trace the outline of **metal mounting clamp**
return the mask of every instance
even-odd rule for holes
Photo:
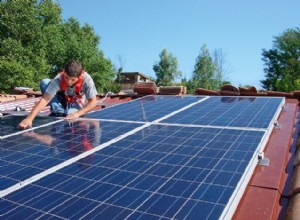
[[[277,120],[276,122],[275,120],[274,125],[274,127],[278,129],[280,129],[280,125]]]
[[[265,166],[269,166],[270,162],[270,159],[266,157],[264,157],[264,152],[259,152],[258,155],[258,165]]]

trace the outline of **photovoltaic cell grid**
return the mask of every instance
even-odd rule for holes
[[[127,217],[131,219],[163,218],[168,219],[172,218],[181,219],[186,218],[190,219],[204,216],[209,219],[216,219],[222,212],[245,170],[264,133],[260,131],[246,131],[206,128],[190,128],[171,126],[152,125],[144,131],[137,132],[127,139],[117,142],[109,147],[95,153],[93,166],[87,167],[74,164],[44,178],[25,188],[7,196],[4,201],[8,205],[14,207],[13,211],[6,214],[16,219],[27,213],[32,213],[31,218],[50,217],[95,219],[109,219],[113,217],[117,219],[123,219]]]
[[[118,105],[99,111],[93,112],[88,114],[88,117],[92,118],[105,119],[123,120],[136,121],[150,122],[160,118],[170,113],[204,98],[199,96],[189,96],[183,97],[179,96],[175,97],[161,96],[149,96],[142,99],[132,101]]]
[[[218,128],[212,128],[166,125],[154,125],[144,126],[142,130],[135,132],[99,151],[84,158],[4,197],[0,200],[4,218],[10,218],[15,219],[26,216],[30,219],[40,218],[49,218],[62,219],[66,218],[101,219],[168,219],[172,218],[183,219],[214,219],[218,218],[228,211],[228,201],[237,193],[241,183],[241,177],[245,175],[267,131]],[[114,137],[110,137],[102,141],[106,129],[113,133],[118,133],[106,126],[102,120],[100,124],[102,133],[101,138],[101,144]],[[57,132],[53,134],[65,141],[64,148],[71,137],[67,137],[65,132]],[[24,153],[24,148],[19,150],[5,148],[8,160],[10,151],[17,153]],[[130,126],[127,131],[142,125],[133,123],[119,123]],[[9,181],[13,180],[20,181],[17,177],[3,175]],[[25,169],[34,166],[29,162]],[[30,146],[35,147],[39,144],[33,142]],[[13,165],[18,164],[20,160],[14,160]],[[4,148],[10,144],[5,143],[0,149]],[[78,141],[78,145],[82,146],[82,141]],[[55,156],[49,156],[55,159],[60,158]],[[280,109],[280,101],[276,109]],[[49,129],[43,133],[49,134]],[[203,102],[210,101],[211,97]],[[5,182],[7,186],[12,183]],[[110,121],[109,125],[115,124]]]
[[[27,132],[1,140],[0,146],[1,154],[1,178],[0,191],[12,185],[25,180],[30,177],[48,169],[95,147],[101,144],[117,137],[137,127],[139,125],[117,122],[102,122],[89,120],[91,121],[81,121],[70,124],[69,123],[61,122]],[[91,157],[87,157],[78,162],[83,162],[92,164]]]
[[[251,97],[247,98],[241,97],[210,97],[210,98],[187,109],[163,121],[169,123],[194,124],[201,125],[222,126],[256,128],[268,128],[275,114],[278,110],[278,106],[282,103],[282,98],[259,98]]]
[[[15,116],[9,115],[1,118],[0,116],[0,136],[3,136],[18,132],[21,131],[17,129],[17,125],[27,116]],[[52,122],[59,119],[56,119],[52,117],[41,117],[37,116],[34,121],[33,123],[33,127],[38,127],[38,126]]]

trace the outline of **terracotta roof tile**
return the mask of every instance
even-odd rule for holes
[[[181,95],[186,94],[186,87],[182,86],[160,86],[159,89],[159,94],[164,95]]]
[[[221,92],[222,91],[230,91],[239,93],[238,87],[237,89],[235,86],[228,84],[226,84],[220,87]]]
[[[286,110],[281,112],[278,120],[280,127],[273,130],[264,151],[266,157],[270,159],[270,163],[269,166],[257,166],[247,187],[244,195],[238,206],[233,219],[278,219],[278,217],[282,208],[280,202],[282,197],[287,198],[287,194],[284,189],[289,186],[288,176],[292,174],[286,173],[288,164],[291,157],[290,149],[292,144],[292,137],[295,130],[295,120],[298,110],[298,101],[294,99],[287,99],[285,104]]]
[[[157,94],[157,87],[155,83],[156,82],[146,82],[140,83],[141,82],[134,84],[134,92],[138,94],[142,94],[146,95],[153,94]]]
[[[34,106],[40,99],[40,97],[36,98],[32,98],[20,99],[16,100],[16,99],[6,102],[0,103],[0,111],[9,111],[16,110],[14,109],[18,106],[24,109],[26,110],[24,111],[30,112],[31,110]],[[49,107],[45,107],[42,111],[43,112],[47,112],[49,111]]]
[[[290,98],[294,98],[294,94],[291,92],[279,92],[271,91],[267,91],[268,96],[283,97]]]
[[[199,95],[204,95],[219,96],[221,94],[220,91],[217,91],[200,88],[197,88],[195,91],[196,94]]]
[[[281,196],[279,192],[276,190],[265,188],[250,186],[248,186],[239,204],[238,209],[235,213],[232,219],[235,220],[253,220],[253,219],[257,220],[278,219],[280,209],[279,202]]]

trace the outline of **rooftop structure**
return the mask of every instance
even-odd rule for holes
[[[203,215],[203,208],[199,203],[208,200],[211,205],[205,210],[211,210],[206,216],[215,219],[219,213],[221,218],[246,219],[282,219],[297,216],[297,208],[298,189],[296,168],[292,179],[293,169],[296,164],[298,140],[298,99],[263,97],[223,96],[172,96],[168,98],[163,96],[149,96],[99,111],[91,113],[87,119],[75,123],[74,127],[90,127],[90,135],[95,134],[95,121],[100,123],[101,131],[101,140],[86,150],[77,148],[72,151],[67,151],[68,140],[81,138],[74,136],[66,136],[64,129],[71,129],[67,126],[59,132],[60,121],[51,121],[44,129],[43,127],[8,137],[6,133],[1,134],[3,142],[1,149],[5,154],[4,160],[8,163],[6,167],[10,171],[11,162],[18,165],[23,169],[14,169],[13,173],[2,172],[5,183],[0,192],[5,209],[4,216],[15,217],[29,213],[32,218],[39,215],[46,217],[56,215],[67,218],[76,218],[79,214],[70,214],[78,203],[80,212],[87,218],[94,216],[116,217],[121,219],[125,216],[134,218],[138,216],[145,218],[150,217],[154,218],[176,216],[189,216],[194,220]],[[209,172],[206,179],[200,181],[187,179],[198,173],[193,171],[190,175],[178,175],[185,169],[200,169],[196,163],[206,160],[206,166],[216,166],[220,163],[224,163],[224,158],[216,162],[219,158],[216,150],[220,148],[224,150],[225,142],[235,143],[226,138],[222,140],[220,132],[212,139],[207,138],[220,130],[226,131],[263,133],[263,137],[247,138],[239,135],[236,137],[246,138],[239,147],[248,150],[252,142],[259,143],[252,159],[229,159],[234,162],[248,163],[248,167],[237,185],[239,189],[230,194],[226,191],[232,188],[232,181],[227,187],[219,201],[213,192],[219,187],[210,192],[208,187],[223,186],[227,177],[217,169],[203,168]],[[55,155],[48,151],[48,147],[35,139],[33,131],[50,134],[64,141],[58,149],[60,153]],[[189,154],[185,147],[193,147],[188,144],[180,144],[179,138],[186,138],[187,142],[199,135],[195,145],[209,139],[211,143],[220,142],[212,150],[216,153],[208,152],[206,147],[198,153]],[[148,188],[149,196],[143,197],[145,188],[152,182],[141,175],[169,179],[166,183],[158,186],[157,190]],[[200,152],[207,153],[204,157],[191,165],[184,165],[186,160],[178,158],[192,158],[194,154],[199,156]],[[35,206],[49,200],[49,196],[59,204],[53,209],[50,203],[39,209]],[[32,201],[22,202],[28,191],[37,193],[34,198],[39,202]],[[195,197],[198,187],[204,187],[211,177],[212,184],[198,192],[203,194],[201,199]],[[102,175],[94,173],[98,169],[109,169],[117,176],[113,176],[108,172]],[[153,168],[142,173],[142,162],[153,164]],[[276,105],[265,105],[263,100],[284,100]],[[181,198],[188,203],[175,202],[172,198],[182,191]],[[100,205],[99,200],[101,195],[110,197]],[[167,207],[158,201],[163,201],[174,204]],[[39,151],[33,153],[32,149],[36,149],[34,143],[39,144]],[[189,212],[182,212],[180,207],[189,207]],[[28,151],[19,144],[15,143],[27,143]],[[66,203],[60,203],[58,199],[67,197]],[[45,157],[52,158],[47,164],[43,163]],[[36,127],[46,122],[38,119]],[[93,141],[96,136],[87,136]],[[113,102],[111,96],[106,103]],[[176,155],[172,150],[176,144]],[[170,140],[165,143],[162,137]],[[233,171],[221,169],[227,173]],[[86,204],[86,208],[82,208],[81,204]],[[217,184],[218,179],[225,179]],[[196,210],[200,207],[201,215]],[[15,157],[20,153],[23,157]],[[229,170],[236,166],[228,166]],[[141,142],[145,137],[147,142]],[[262,113],[264,117],[257,117]],[[190,135],[183,135],[191,131]],[[127,166],[128,158],[131,162]],[[113,191],[120,187],[120,191]],[[131,96],[128,100],[137,97]],[[108,188],[113,185],[117,188]],[[101,161],[106,161],[104,166]],[[191,193],[189,198],[186,193]],[[114,212],[121,215],[115,216]],[[139,165],[133,165],[138,161]],[[142,159],[139,155],[144,155]],[[227,202],[223,203],[224,198]]]
[[[133,94],[134,93],[133,88],[134,90],[134,86],[136,83],[145,82],[150,82],[150,78],[146,76],[142,73],[138,72],[123,72],[119,75],[121,75],[120,85],[121,93],[129,94]]]

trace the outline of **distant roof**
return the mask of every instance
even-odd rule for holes
[[[138,72],[122,72],[121,75],[125,75],[127,77],[134,77],[135,75],[139,75],[144,78],[147,79],[148,79],[150,78],[142,73]]]

